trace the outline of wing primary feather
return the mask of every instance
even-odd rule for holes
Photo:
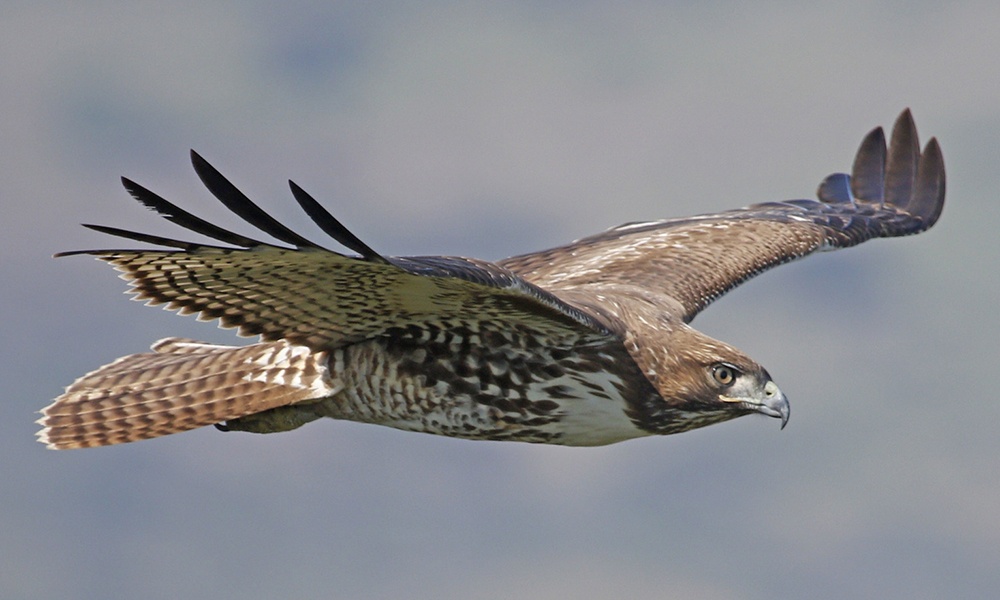
[[[900,114],[894,125],[886,162],[885,195],[884,201],[888,205],[906,209],[913,196],[913,189],[917,171],[920,152],[916,128],[910,110],[906,109]]]
[[[851,193],[851,180],[849,176],[843,173],[835,173],[826,177],[817,189],[817,197],[823,202],[831,204],[854,204],[854,199]]]
[[[182,209],[139,184],[122,176],[122,182],[126,190],[140,203],[158,213],[168,220],[187,229],[214,239],[238,246],[246,248],[269,245],[264,242],[235,233],[212,224]]]
[[[222,250],[226,250],[226,248],[177,240],[169,238],[106,226],[91,224],[83,224],[84,227],[103,233],[140,242],[188,251],[192,251],[202,248],[210,248]],[[79,250],[56,253],[53,257],[61,257],[84,254],[97,255],[119,252],[119,250]]]
[[[880,126],[870,132],[863,140],[856,155],[853,165],[850,181],[852,194],[856,198],[867,202],[882,203],[884,198],[886,145],[884,132]]]
[[[929,228],[935,223],[943,210],[945,191],[945,171],[943,157],[936,138],[931,138],[920,157],[917,173],[913,198],[908,205],[908,209],[925,220],[925,226]]]
[[[294,197],[300,206],[315,223],[328,235],[345,247],[357,253],[367,261],[389,264],[388,260],[375,251],[356,236],[309,194],[294,182],[289,180],[289,186]]]
[[[196,152],[191,149],[191,160],[196,172],[201,180],[214,196],[235,214],[254,226],[277,239],[293,245],[299,248],[321,248],[321,247],[287,228],[264,211],[240,191],[217,170]]]

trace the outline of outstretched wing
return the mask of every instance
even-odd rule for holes
[[[123,178],[124,186],[138,201],[185,228],[231,245],[227,247],[188,242],[97,225],[86,226],[112,235],[171,248],[176,250],[96,250],[60,254],[91,254],[114,265],[131,284],[136,297],[184,314],[196,313],[201,320],[219,319],[223,327],[236,327],[241,335],[259,335],[266,341],[283,339],[321,351],[375,336],[389,329],[429,323],[474,323],[490,319],[506,324],[518,324],[558,339],[564,335],[612,336],[609,327],[501,267],[484,261],[449,257],[383,257],[362,242],[293,182],[289,184],[298,203],[324,232],[360,256],[349,256],[327,250],[286,228],[259,208],[194,151],[191,162],[208,189],[233,212],[257,228],[292,247],[282,247],[225,230],[187,212],[132,181]]]
[[[608,283],[627,283],[661,291],[680,301],[687,322],[718,296],[765,270],[818,251],[849,247],[876,237],[893,237],[917,233],[932,227],[942,211],[945,193],[945,170],[938,142],[932,138],[921,153],[911,113],[907,108],[896,120],[887,152],[883,130],[877,127],[865,137],[855,158],[851,177],[840,173],[828,176],[818,188],[818,200],[797,200],[757,204],[742,209],[687,218],[627,224],[555,249],[513,257],[498,263],[524,279],[553,292]]]

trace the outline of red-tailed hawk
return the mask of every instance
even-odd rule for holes
[[[756,412],[788,421],[789,403],[765,369],[737,349],[699,333],[688,323],[715,298],[768,268],[817,252],[852,246],[872,238],[915,234],[932,226],[942,212],[946,177],[939,145],[933,138],[922,150],[908,109],[896,121],[888,151],[881,127],[864,137],[850,175],[832,174],[819,186],[818,199],[763,203],[723,213],[624,225],[566,245],[493,263],[458,257],[386,257],[362,242],[299,187],[290,182],[293,197],[322,230],[356,256],[331,251],[291,231],[261,210],[202,158],[192,152],[194,168],[208,189],[234,213],[287,246],[252,239],[208,223],[125,178],[124,187],[140,202],[178,225],[225,243],[224,247],[188,242],[90,224],[97,231],[171,249],[84,251],[114,265],[130,283],[136,298],[261,337],[260,343],[235,348],[170,337],[153,344],[152,352],[125,356],[80,378],[42,412],[39,440],[52,448],[76,448],[136,441],[213,424],[223,430],[270,432],[290,430],[323,416],[457,437],[577,445],[602,445],[646,435],[677,433]]]

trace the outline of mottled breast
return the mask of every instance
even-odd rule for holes
[[[632,400],[656,394],[620,341],[602,335],[572,334],[552,338],[518,325],[455,321],[438,324],[395,328],[380,337],[331,352],[331,373],[344,389],[323,403],[324,414],[330,417],[392,426],[396,428],[465,438],[526,441],[574,445],[600,445],[648,434],[636,427],[626,412]]]

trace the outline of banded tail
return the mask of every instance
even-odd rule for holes
[[[179,338],[166,338],[154,344],[151,352],[125,356],[77,379],[62,395],[41,411],[39,441],[54,449],[82,448],[137,441],[237,419],[263,411],[333,394],[336,390],[328,371],[326,354],[280,341],[255,344],[243,347],[215,345]]]

